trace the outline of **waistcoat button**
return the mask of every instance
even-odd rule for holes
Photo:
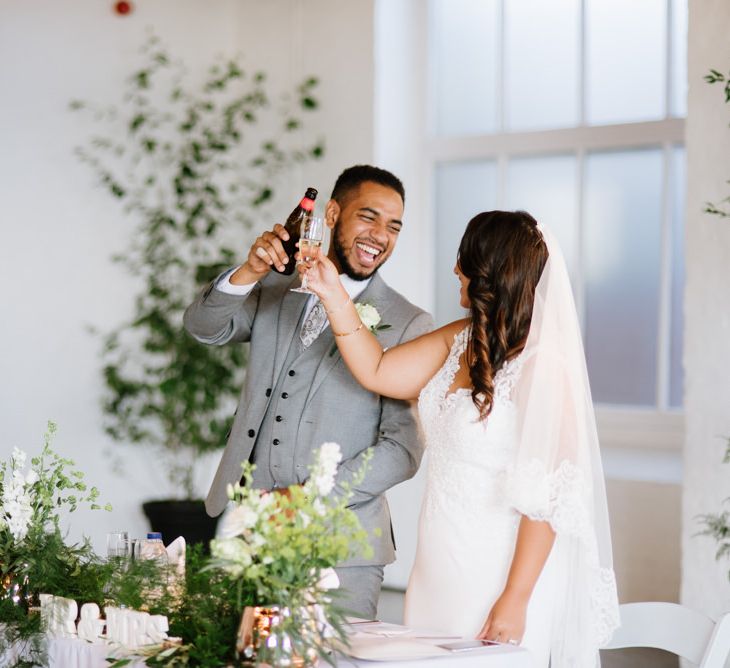
[[[279,445],[280,441],[280,440],[276,438],[274,439],[273,440],[273,445]]]
[[[252,438],[255,436],[255,432],[253,429],[249,429],[248,432],[248,436]]]

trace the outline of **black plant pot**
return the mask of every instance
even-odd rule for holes
[[[206,514],[203,500],[160,500],[143,503],[143,510],[150,523],[151,530],[162,533],[163,543],[168,544],[179,536],[183,536],[188,545],[203,543],[207,553],[209,541],[215,536],[218,517],[212,518]]]

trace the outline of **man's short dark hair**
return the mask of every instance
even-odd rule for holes
[[[389,171],[370,165],[355,165],[343,171],[337,179],[332,192],[331,197],[342,206],[347,196],[364,182],[373,182],[392,189],[398,193],[405,204],[405,192],[402,182],[394,175]]]

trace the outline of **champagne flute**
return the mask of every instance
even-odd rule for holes
[[[300,233],[299,248],[300,258],[297,262],[297,265],[311,260],[311,250],[322,246],[324,235],[324,218],[312,216],[314,217],[307,217],[302,221]],[[307,286],[307,273],[302,274],[301,287],[291,288],[291,291],[308,294],[314,294]]]

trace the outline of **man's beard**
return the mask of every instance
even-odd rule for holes
[[[333,243],[334,252],[343,273],[353,280],[358,281],[363,281],[368,279],[376,273],[380,265],[375,266],[370,273],[358,273],[351,264],[344,247],[339,231],[339,219],[335,224],[334,228]]]

